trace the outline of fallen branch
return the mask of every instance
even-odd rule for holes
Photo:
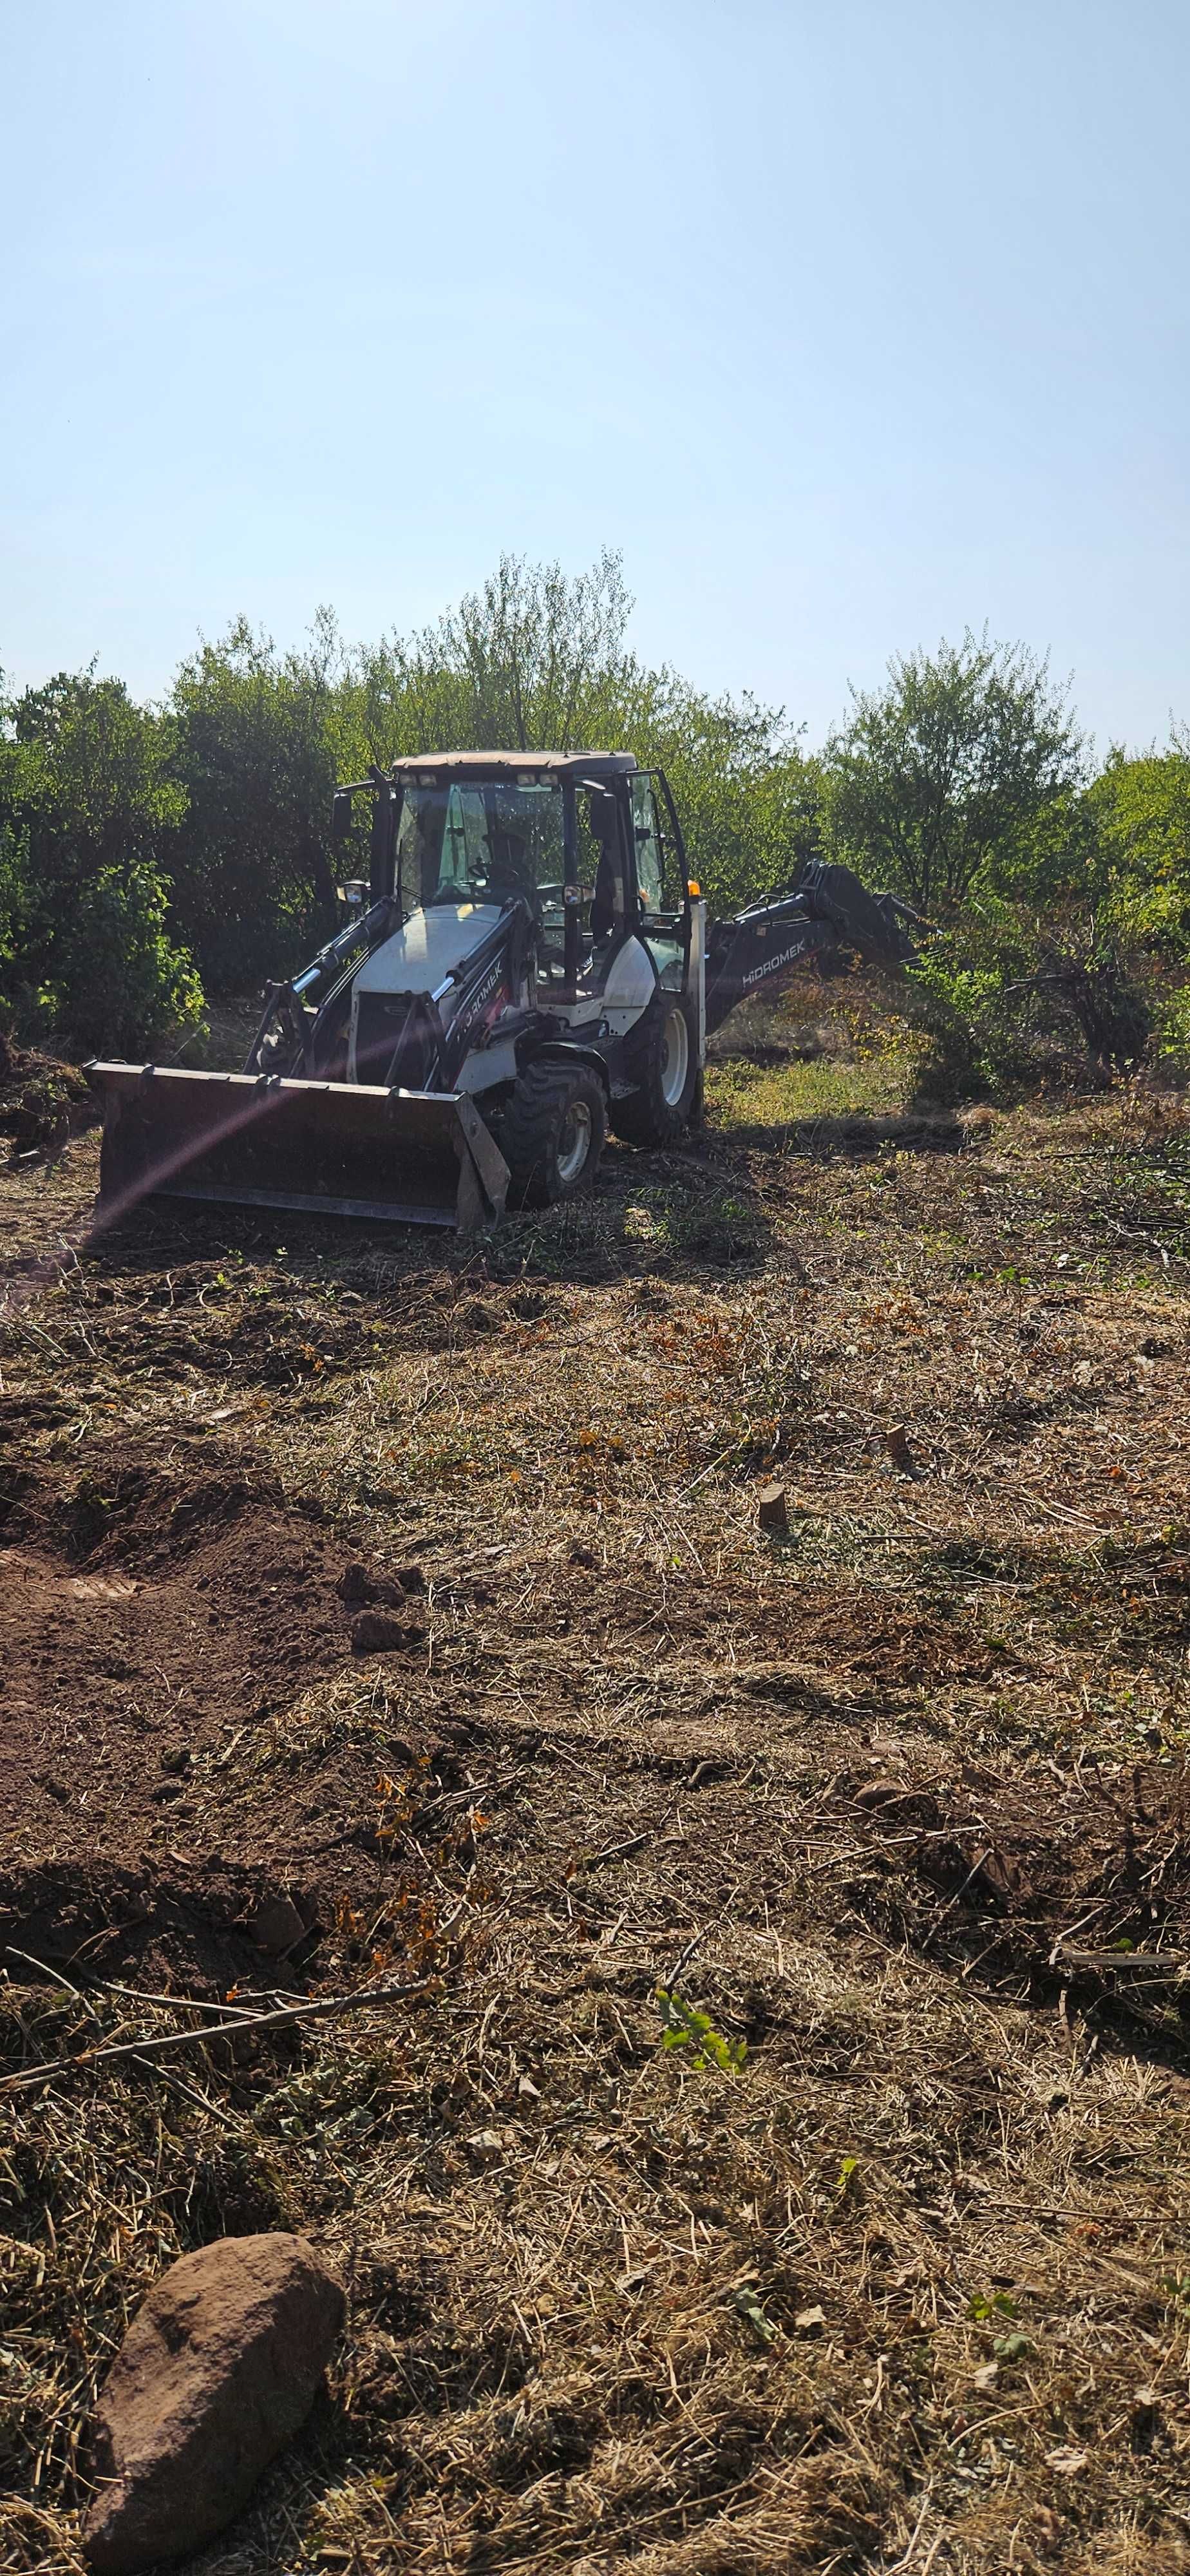
[[[1121,1951],[1072,1948],[1059,1943],[1055,1948],[1053,1964],[1096,1969],[1158,1971],[1157,1975],[1149,1978],[1148,1982],[1181,1983],[1190,1975],[1190,1953],[1134,1950]]]
[[[585,1858],[579,1865],[592,1870],[607,1864],[633,1856],[647,1845],[653,1837],[650,1832],[641,1832],[613,1846],[607,1847]]]
[[[243,2015],[183,2031],[102,2047],[94,2047],[0,2078],[0,2090],[20,2090],[72,2069],[132,2058],[143,2063],[149,2055],[208,2043],[215,2039],[317,2018],[329,2018],[373,2004],[407,1999],[429,1992],[435,1980],[427,1979],[411,1984],[360,1989],[352,1994],[318,1999],[252,2016]]]

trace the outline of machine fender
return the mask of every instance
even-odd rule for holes
[[[620,1039],[610,1038],[603,1047],[597,1048],[562,1039],[550,1040],[534,1048],[528,1061],[534,1063],[543,1059],[584,1066],[597,1074],[606,1092],[610,1091],[615,1077],[617,1060],[623,1051]]]

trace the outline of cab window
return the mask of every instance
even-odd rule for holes
[[[676,850],[663,806],[655,794],[651,777],[646,773],[637,773],[630,782],[637,879],[641,908],[646,925],[651,918],[673,920],[684,910]]]
[[[456,786],[451,788],[447,802],[437,892],[444,897],[453,889],[459,901],[466,901],[485,874],[488,855],[483,797],[477,790]]]

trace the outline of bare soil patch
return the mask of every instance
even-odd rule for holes
[[[85,1468],[68,1450],[21,1462],[21,1429],[57,1430],[64,1410],[51,1399],[6,1399],[0,1472],[0,1657],[5,1675],[0,1766],[0,1934],[72,1972],[178,1971],[224,1984],[262,1963],[251,1925],[280,1886],[298,1901],[306,1933],[291,1955],[306,1962],[358,1881],[375,1881],[374,1762],[360,1744],[293,1780],[267,1758],[272,1717],[356,1656],[360,1600],[382,1589],[314,1519],[286,1509],[276,1488],[250,1483],[212,1440],[173,1441],[168,1452],[115,1437],[88,1442]],[[395,1634],[406,1654],[417,1656],[427,1633],[413,1616]],[[408,1763],[441,1750],[413,1728],[401,1748]]]
[[[817,1104],[767,1058],[738,1074],[764,1093],[687,1156],[612,1155],[598,1196],[477,1245],[168,1213],[88,1245],[92,1139],[0,1180],[14,1248],[0,1339],[0,2033],[5,2071],[194,2025],[196,1997],[242,2015],[273,2000],[355,1991],[352,2017],[205,2044],[165,2060],[89,2061],[0,2097],[5,2563],[78,2575],[86,2410],[131,2308],[168,2257],[227,2229],[312,2226],[352,2280],[349,2330],[310,2427],[203,2570],[596,2570],[625,2558],[651,2576],[1175,2571],[1190,2566],[1186,2049],[1190,2011],[1190,1484],[1184,1124],[1176,1107],[1122,1096],[967,1128]],[[748,2051],[736,2074],[665,2040],[660,1988]],[[776,1474],[789,1493],[789,1536],[758,1530],[756,1484]],[[425,1989],[400,2012],[367,1999],[394,1977]]]

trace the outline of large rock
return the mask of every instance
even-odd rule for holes
[[[345,2307],[343,2289],[307,2239],[283,2232],[218,2240],[173,2264],[154,2286],[131,2325],[101,2394],[91,2462],[100,2489],[83,2522],[83,2544],[92,2567],[118,2575],[196,2550],[241,2511],[262,2471],[288,2441],[307,2415],[340,2327]]]

